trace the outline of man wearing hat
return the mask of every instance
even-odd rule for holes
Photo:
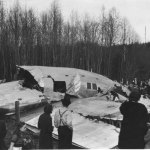
[[[121,125],[121,129],[120,131],[118,147],[121,149],[144,149],[145,144],[144,140],[144,136],[146,135],[148,128],[147,129],[148,116],[148,112],[146,108],[143,104],[137,102],[139,101],[141,96],[139,92],[135,91],[134,91],[130,93],[129,97],[129,101],[124,102],[121,106],[120,109],[120,111],[123,116],[123,120]]]
[[[59,145],[58,149],[71,149],[72,143],[73,128],[72,125],[72,117],[71,113],[68,109],[68,107],[70,104],[70,97],[67,93],[62,100],[62,107],[57,110],[54,117],[54,124],[56,128],[58,128]]]

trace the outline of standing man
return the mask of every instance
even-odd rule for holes
[[[120,131],[118,147],[121,149],[144,149],[145,144],[144,139],[144,137],[147,132],[148,128],[147,129],[148,116],[148,112],[146,108],[143,104],[137,102],[139,101],[141,96],[139,92],[134,91],[130,93],[129,97],[129,101],[124,102],[121,106],[120,109],[120,111],[123,116],[123,120],[121,125],[121,129]]]
[[[6,150],[6,146],[4,140],[5,137],[7,132],[6,129],[6,125],[4,119],[4,117],[1,113],[0,115],[0,150]]]
[[[52,134],[53,130],[52,121],[51,115],[52,111],[52,105],[50,104],[46,104],[46,106],[44,108],[44,112],[39,118],[38,123],[38,127],[40,130],[39,144],[39,148],[42,149],[51,149],[53,148],[52,143]]]
[[[117,97],[119,101],[119,96],[116,92],[112,90],[111,92],[110,90],[110,92],[113,97],[113,100],[114,102]]]
[[[99,92],[97,93],[102,93],[103,92],[99,86],[97,91]]]
[[[72,125],[72,117],[71,113],[68,109],[68,105],[69,106],[71,102],[70,101],[70,96],[66,94],[64,98],[63,100],[62,98],[62,107],[56,111],[54,118],[54,124],[56,128],[58,128],[59,145],[59,149],[71,149],[72,143],[73,128]]]

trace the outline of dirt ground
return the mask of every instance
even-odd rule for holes
[[[7,133],[5,139],[5,143],[7,148],[9,148],[13,134],[16,129],[16,124],[15,120],[8,118],[6,118],[5,121],[6,121]],[[23,135],[26,137],[27,136],[31,138],[32,140],[32,149],[38,149],[39,147],[39,139],[38,135],[36,135],[30,131],[28,130],[27,129],[24,133],[23,131]],[[58,149],[58,141],[54,139],[53,140],[53,149]]]

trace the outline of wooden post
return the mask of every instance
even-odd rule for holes
[[[19,100],[15,101],[15,111],[16,119],[16,123],[18,123],[19,125],[20,121],[20,113]]]

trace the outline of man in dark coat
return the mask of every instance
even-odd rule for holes
[[[145,145],[144,138],[145,135],[148,129],[147,127],[148,117],[148,113],[146,107],[142,104],[138,103],[139,100],[141,96],[139,92],[135,92],[134,90],[129,96],[129,101],[124,102],[121,106],[120,108],[120,112],[121,112],[123,116],[123,120],[121,125],[121,129],[120,131],[118,147],[121,149],[143,149]]]
[[[50,115],[52,112],[52,105],[50,104],[46,104],[46,106],[44,108],[44,112],[39,118],[38,124],[38,128],[40,129],[39,146],[40,149],[52,149],[52,134],[53,128],[52,123],[52,119]]]
[[[6,146],[4,140],[5,137],[7,132],[6,130],[6,126],[3,115],[0,114],[0,150],[5,150],[6,148]]]

